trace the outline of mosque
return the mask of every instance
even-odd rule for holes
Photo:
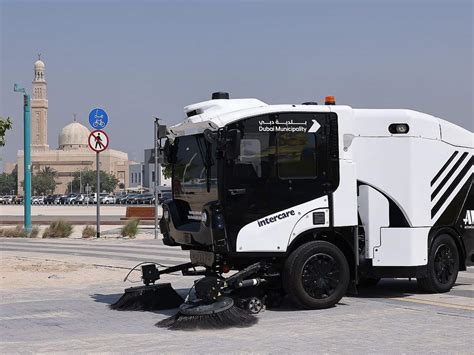
[[[47,167],[56,170],[56,188],[55,193],[59,194],[68,193],[68,185],[73,179],[74,173],[86,170],[95,170],[96,153],[91,150],[88,146],[89,129],[75,120],[63,127],[58,136],[58,149],[50,149],[48,142],[48,129],[47,125],[48,117],[47,83],[45,77],[45,65],[39,56],[34,65],[34,79],[32,83],[31,112],[31,150],[32,176]],[[113,175],[120,181],[116,190],[127,188],[129,184],[129,166],[134,163],[129,161],[127,153],[112,149],[108,149],[100,153],[100,169]],[[17,156],[18,186],[20,187],[23,180],[24,170],[24,150],[19,150]]]

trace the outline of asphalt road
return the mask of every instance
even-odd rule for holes
[[[473,343],[472,331],[474,324],[474,269],[460,273],[457,284],[450,293],[432,295],[419,293],[414,280],[384,280],[375,288],[361,292],[359,296],[346,297],[334,308],[316,311],[300,311],[287,304],[274,310],[268,310],[258,315],[259,323],[251,328],[188,332],[164,330],[153,326],[156,322],[175,312],[173,310],[158,312],[120,312],[109,310],[107,305],[118,299],[124,287],[131,286],[121,282],[127,269],[142,261],[154,261],[168,265],[187,262],[187,253],[152,240],[62,240],[0,239],[0,247],[2,258],[19,262],[18,270],[22,264],[46,262],[95,267],[97,274],[75,282],[72,273],[56,271],[37,273],[38,277],[45,277],[45,281],[36,282],[36,286],[0,287],[0,353],[25,352],[77,352],[232,353],[252,352],[263,353],[415,353],[472,353]],[[163,281],[172,283],[179,293],[185,294],[194,279],[176,275],[163,276]],[[25,275],[14,270],[10,276],[18,275],[18,283]],[[49,280],[58,282],[63,284],[48,285]],[[9,275],[3,273],[2,280]]]

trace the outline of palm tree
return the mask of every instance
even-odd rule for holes
[[[40,174],[54,178],[57,176],[57,171],[54,169],[48,166],[46,166],[41,170]]]
[[[12,123],[9,117],[6,118],[0,117],[0,147],[4,146],[5,144],[5,135],[6,131],[12,128]]]

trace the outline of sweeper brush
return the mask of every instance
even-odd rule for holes
[[[165,283],[161,284],[127,288],[121,298],[109,307],[114,310],[125,311],[150,311],[177,308],[184,302],[184,299],[172,288],[170,283]]]
[[[214,329],[219,329],[233,327],[248,327],[256,324],[258,320],[255,315],[265,308],[263,298],[254,297],[243,297],[242,289],[251,289],[261,284],[262,280],[257,277],[249,278],[266,267],[261,263],[256,263],[226,278],[212,270],[197,272],[192,263],[188,263],[167,268],[163,270],[158,270],[155,264],[142,265],[142,278],[145,285],[126,289],[124,295],[116,302],[110,306],[111,309],[125,311],[150,311],[179,308],[176,314],[157,323],[156,326],[173,330]],[[205,275],[204,277],[195,281],[185,300],[174,290],[169,283],[159,284],[153,284],[161,275],[179,270],[185,275]]]
[[[161,274],[170,273],[190,268],[192,264],[188,263],[166,268],[161,271],[157,269],[156,264],[147,264],[141,263],[131,269],[124,279],[126,281],[131,272],[141,265],[143,286],[127,288],[119,300],[109,306],[112,310],[127,311],[151,311],[178,308],[185,300],[173,289],[169,283],[154,284],[160,277]]]
[[[233,299],[229,297],[222,297],[216,302],[209,304],[205,304],[200,300],[182,304],[179,308],[178,313],[157,323],[156,326],[173,330],[217,329],[222,329],[232,327],[248,327],[257,323],[258,319],[247,311],[234,305]]]

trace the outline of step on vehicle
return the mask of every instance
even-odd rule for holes
[[[474,263],[474,244],[473,133],[432,115],[404,109],[359,109],[335,104],[334,97],[327,97],[324,106],[314,103],[279,105],[269,105],[256,99],[229,99],[228,93],[215,93],[212,100],[186,106],[184,122],[168,128],[163,151],[163,163],[172,173],[172,199],[163,201],[163,215],[160,224],[164,244],[190,251],[191,266],[205,269],[199,292],[201,300],[218,288],[251,309],[257,299],[261,304],[274,305],[285,293],[297,307],[308,309],[328,308],[336,305],[349,289],[356,290],[357,286],[374,284],[381,278],[417,278],[420,287],[427,292],[447,292],[454,286],[459,271]],[[237,270],[231,281],[224,274],[231,270]],[[185,263],[182,273],[187,274],[191,267]]]

